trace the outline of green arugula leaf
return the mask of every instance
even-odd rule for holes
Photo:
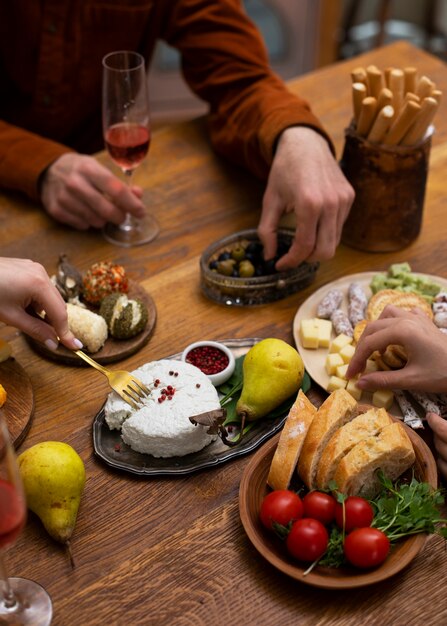
[[[436,533],[447,538],[447,519],[443,519],[440,515],[439,507],[444,503],[444,497],[441,489],[434,489],[427,483],[421,483],[414,478],[408,483],[394,484],[379,471],[378,476],[383,488],[381,492],[371,503],[374,509],[375,514],[372,525],[385,533],[392,543],[401,538],[419,533]]]

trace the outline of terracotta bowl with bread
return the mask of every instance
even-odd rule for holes
[[[425,544],[426,534],[419,534],[394,544],[385,562],[373,570],[362,570],[349,566],[334,568],[316,566],[308,574],[303,575],[309,565],[295,560],[286,550],[285,546],[277,536],[264,528],[258,517],[263,498],[273,489],[291,488],[327,489],[329,481],[334,480],[342,493],[372,498],[380,488],[376,471],[379,467],[393,480],[414,474],[417,479],[437,488],[437,470],[434,458],[427,444],[411,429],[382,409],[356,404],[344,391],[331,394],[318,411],[301,391],[289,414],[282,431],[257,451],[244,471],[240,485],[239,504],[241,521],[250,540],[263,557],[282,572],[306,584],[324,588],[355,588],[381,581],[399,572],[413,560]]]

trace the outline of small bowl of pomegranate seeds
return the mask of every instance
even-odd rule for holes
[[[235,359],[231,350],[223,344],[215,341],[198,341],[187,346],[182,354],[182,360],[199,368],[202,372],[208,376],[213,385],[218,386],[227,381],[233,373],[235,368]]]

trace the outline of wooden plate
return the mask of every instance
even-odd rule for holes
[[[362,587],[384,580],[396,574],[409,564],[425,545],[426,534],[419,534],[398,543],[393,547],[386,561],[380,566],[372,570],[360,570],[353,567],[333,568],[316,566],[308,575],[303,575],[307,567],[302,565],[288,554],[281,540],[262,526],[259,520],[259,511],[263,497],[270,491],[266,482],[270,466],[280,435],[277,434],[257,451],[244,471],[240,485],[239,498],[240,517],[245,530],[251,542],[264,558],[282,572],[303,583],[322,588],[334,589]],[[418,480],[429,482],[435,489],[437,486],[437,474],[436,463],[430,450],[423,440],[411,429],[403,425],[412,442],[416,454],[415,475]]]
[[[0,381],[7,393],[7,400],[2,409],[3,415],[5,416],[11,439],[17,449],[25,437],[30,427],[34,410],[34,395],[31,382],[29,376],[18,362],[14,358],[10,358],[5,361],[0,363]]]
[[[95,353],[90,354],[97,362],[104,364],[115,362],[126,358],[140,350],[149,340],[154,330],[156,321],[156,306],[151,296],[136,282],[129,280],[129,298],[138,298],[144,302],[148,311],[148,321],[144,330],[137,335],[127,340],[119,340],[109,336],[102,349]],[[45,345],[35,340],[27,335],[25,335],[26,339],[36,352],[52,360],[74,365],[88,366],[82,359],[65,347],[60,345],[56,351],[49,350]]]

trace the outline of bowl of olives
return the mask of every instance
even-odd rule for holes
[[[284,298],[308,286],[314,280],[319,264],[303,262],[298,267],[280,272],[275,270],[276,261],[287,252],[293,241],[294,231],[289,229],[279,229],[278,234],[278,248],[276,257],[268,261],[263,260],[263,247],[255,229],[244,230],[224,238],[210,245],[203,253],[200,260],[201,276],[201,287],[204,294],[212,300],[230,306],[247,306],[267,303]]]

